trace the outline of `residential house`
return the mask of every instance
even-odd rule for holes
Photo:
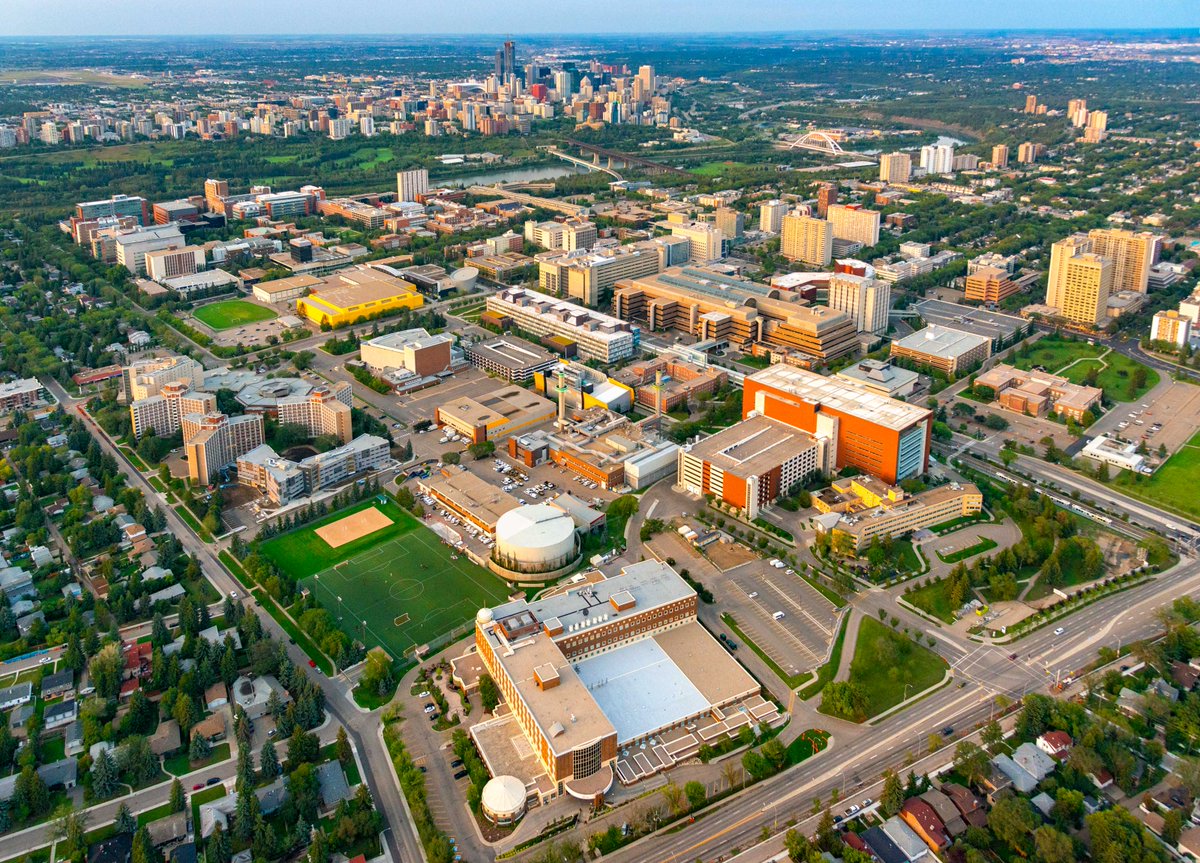
[[[228,704],[228,689],[223,681],[218,681],[205,691],[205,703],[208,711],[214,711]]]
[[[1190,813],[1193,805],[1193,798],[1186,788],[1179,786],[1174,786],[1151,793],[1151,799],[1160,807],[1167,810],[1180,810],[1186,818]],[[1145,809],[1145,802],[1140,805]]]
[[[225,739],[227,732],[224,710],[218,710],[192,727],[191,732],[193,737],[198,734],[204,737],[211,744]]]
[[[1056,730],[1046,732],[1037,738],[1036,743],[1037,747],[1046,754],[1058,759],[1062,760],[1070,749],[1073,743],[1072,738],[1065,732]]]
[[[1135,717],[1141,715],[1143,706],[1142,697],[1140,694],[1126,687],[1122,687],[1117,697],[1117,708],[1128,715]]]
[[[48,788],[52,789],[57,788],[72,789],[76,786],[78,777],[76,757],[69,757],[41,766],[36,770]]]
[[[185,842],[176,846],[171,851],[169,857],[169,863],[197,863],[197,856],[195,842]]]
[[[1056,801],[1055,799],[1045,792],[1040,792],[1029,801],[1041,813],[1044,818],[1049,819]]]
[[[160,580],[171,577],[173,574],[171,570],[157,565],[153,565],[143,570],[142,577],[143,582]]]
[[[1005,787],[1012,787],[1018,792],[1024,794],[1031,794],[1036,787],[1039,780],[1027,771],[1006,754],[1001,753],[991,759],[991,764],[1008,783],[1004,784],[988,779],[986,783],[992,792],[989,796],[989,801],[994,803],[995,795]]]
[[[948,836],[953,838],[965,832],[967,825],[959,811],[949,796],[943,790],[931,789],[917,796],[933,808],[942,824]]]
[[[905,801],[899,813],[900,819],[935,853],[939,853],[950,844],[950,838],[941,820],[931,805],[916,796]]]
[[[1194,690],[1198,681],[1200,681],[1200,671],[1185,663],[1177,661],[1173,661],[1170,667],[1172,680],[1179,688],[1185,691],[1190,691]]]
[[[30,717],[34,715],[35,711],[35,706],[31,703],[27,703],[16,706],[9,716],[9,728],[11,733],[15,736],[24,738],[27,734],[26,725]]]
[[[117,833],[109,838],[95,843],[88,848],[87,863],[130,863],[132,848],[132,833]]]
[[[1154,694],[1166,699],[1171,702],[1177,702],[1179,695],[1178,690],[1161,678],[1157,678],[1151,682],[1147,690],[1147,694]]]
[[[271,693],[275,692],[282,704],[286,704],[291,698],[276,678],[270,675],[256,676],[242,676],[236,679],[232,688],[232,695],[237,704],[241,706],[250,720],[254,721],[266,713]]]
[[[908,858],[904,853],[879,826],[874,826],[862,832],[861,838],[868,848],[871,854],[882,863],[908,863]]]
[[[32,683],[24,682],[0,690],[0,710],[8,710],[14,707],[29,703],[32,699]]]
[[[173,719],[168,719],[161,722],[148,740],[151,750],[155,755],[164,756],[179,750],[182,744],[181,731],[177,721]]]
[[[151,839],[155,847],[161,847],[182,840],[188,836],[188,811],[184,810],[150,822],[146,826]]]
[[[1056,761],[1036,746],[1027,742],[1017,747],[1012,756],[1013,761],[1040,782],[1057,769]]]
[[[325,762],[319,765],[316,770],[319,787],[319,793],[323,809],[328,810],[332,809],[344,799],[349,799],[352,795],[344,771],[340,762],[334,760]]]
[[[42,678],[41,695],[44,700],[55,698],[74,692],[74,670],[68,669],[47,675]]]
[[[78,718],[76,701],[72,698],[46,706],[43,716],[45,730],[51,730],[68,725]]]
[[[903,821],[896,815],[883,822],[880,828],[905,856],[909,863],[928,857],[929,849],[920,837]]]
[[[1177,845],[1178,850],[1184,854],[1188,855],[1194,859],[1200,859],[1200,827],[1192,827],[1182,832],[1178,840]]]
[[[41,610],[17,618],[16,623],[19,634],[23,637],[29,636],[36,622],[45,625],[45,615]]]
[[[64,736],[64,754],[68,756],[77,756],[82,754],[85,748],[82,722],[77,719],[68,726]]]
[[[124,680],[140,679],[149,676],[152,671],[152,661],[153,645],[149,642],[138,643],[134,642],[127,642],[124,646]]]
[[[241,641],[239,633],[234,629],[229,629],[222,631],[215,626],[211,626],[198,632],[198,636],[204,639],[213,645],[223,647],[226,636],[231,639],[235,649],[241,649]]]

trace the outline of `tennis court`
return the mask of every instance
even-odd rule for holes
[[[475,613],[482,607],[495,605],[508,597],[505,583],[461,554],[452,559],[452,552],[438,537],[405,511],[386,508],[394,525],[379,532],[377,541],[363,550],[359,544],[370,539],[366,536],[351,543],[357,553],[315,572],[300,573],[300,581],[334,617],[341,616],[343,629],[369,646],[381,646],[397,658],[454,630],[465,634],[473,625]]]

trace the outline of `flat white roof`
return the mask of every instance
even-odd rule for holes
[[[615,727],[619,744],[636,739],[708,709],[711,704],[653,638],[646,638],[617,649],[576,663],[577,674],[596,702]]]
[[[926,420],[930,414],[930,410],[879,394],[855,380],[832,376],[826,376],[781,363],[773,365],[750,376],[746,380],[793,395],[811,403],[823,405],[835,410],[899,431]]]

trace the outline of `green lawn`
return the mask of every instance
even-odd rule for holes
[[[861,621],[849,678],[850,682],[861,687],[867,698],[866,716],[873,717],[898,704],[907,697],[911,697],[936,684],[942,679],[947,667],[945,661],[931,651],[887,627],[874,618],[864,617]]]
[[[721,176],[727,173],[731,170],[747,167],[745,163],[737,162],[710,161],[691,169],[691,173],[706,177],[716,177]]]
[[[192,313],[194,317],[215,330],[221,330],[276,318],[277,314],[270,309],[242,300],[225,300],[195,308]]]
[[[1196,491],[1200,486],[1200,434],[1197,434],[1165,462],[1153,475],[1149,476],[1122,471],[1117,474],[1111,484],[1128,494],[1191,517],[1200,517],[1200,495]]]
[[[810,699],[821,692],[827,683],[833,680],[840,667],[846,632],[849,620],[849,613],[842,618],[828,661],[816,670],[816,680],[799,690],[798,694],[803,701]]]
[[[334,616],[341,616],[346,631],[370,647],[380,645],[397,658],[452,631],[466,632],[479,608],[497,604],[508,596],[504,582],[461,555],[455,555],[428,529],[388,498],[381,504],[377,498],[350,507],[302,529],[274,538],[262,546],[262,553],[274,561],[284,573],[303,583]],[[392,525],[333,550],[313,530],[370,506],[376,506],[392,520]]]
[[[221,743],[213,748],[209,758],[199,762],[190,762],[186,746],[174,755],[164,759],[163,765],[166,771],[174,776],[182,776],[190,772],[227,760],[230,756],[230,743]]]
[[[948,587],[949,579],[941,579],[923,587],[914,589],[904,594],[904,599],[912,605],[951,625],[955,620],[954,613],[956,609],[951,606]]]
[[[893,544],[897,569],[913,573],[921,572],[925,566],[919,554],[910,541],[906,540],[897,540]]]
[[[962,548],[949,554],[944,555],[940,552],[936,552],[939,559],[946,563],[952,564],[968,558],[985,552],[997,547],[997,543],[991,539],[979,536],[979,542],[967,547]]]
[[[1102,368],[1098,358],[1105,354],[1106,348],[1101,345],[1090,345],[1084,340],[1073,340],[1052,335],[1035,342],[1027,356],[1012,359],[1011,363],[1018,368],[1027,370],[1039,366],[1052,373],[1060,373],[1074,383],[1083,384],[1090,371],[1098,370],[1095,386],[1102,388],[1110,400],[1120,402],[1135,401],[1158,383],[1159,377],[1155,371],[1115,351],[1108,352],[1102,360],[1108,367]],[[1134,373],[1140,367],[1146,372],[1144,384],[1139,387],[1132,387]],[[1064,368],[1069,364],[1077,360],[1086,360]]]

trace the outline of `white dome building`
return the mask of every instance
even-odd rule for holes
[[[579,558],[580,550],[574,520],[561,509],[545,504],[518,507],[505,513],[496,522],[493,562],[515,576],[550,573],[572,564]]]
[[[502,775],[493,778],[486,783],[481,793],[481,808],[484,815],[490,822],[499,825],[512,824],[521,818],[525,811],[527,793],[524,784],[514,776]]]
[[[469,292],[475,288],[479,272],[477,268],[468,266],[460,268],[450,273],[449,277],[455,289],[464,292]]]

